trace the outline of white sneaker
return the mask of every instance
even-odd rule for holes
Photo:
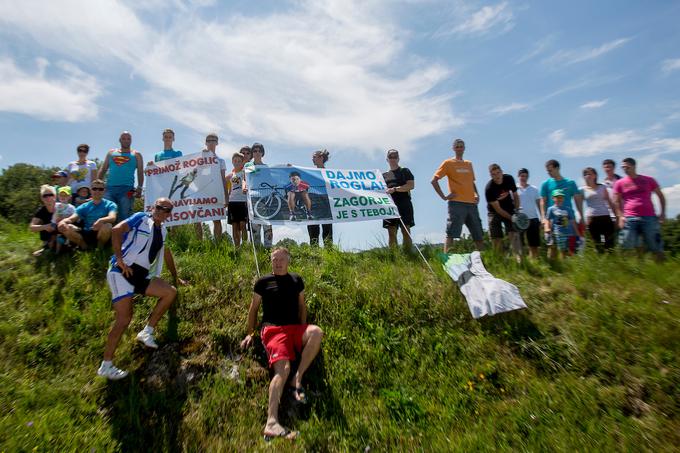
[[[119,380],[124,378],[128,375],[127,371],[119,369],[113,365],[108,366],[101,365],[97,371],[97,375],[104,377],[110,380]]]
[[[148,333],[143,330],[137,334],[136,339],[142,343],[147,347],[154,349],[158,349],[158,346],[152,333]]]

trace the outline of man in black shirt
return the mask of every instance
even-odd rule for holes
[[[410,251],[412,246],[412,242],[410,236],[410,229],[415,225],[414,220],[414,212],[410,195],[410,191],[414,189],[414,177],[411,171],[407,168],[399,167],[399,155],[398,151],[394,149],[390,149],[387,153],[387,158],[390,168],[388,172],[383,173],[383,177],[387,186],[386,193],[390,194],[398,210],[401,220],[397,218],[383,220],[383,228],[388,229],[388,239],[390,247],[397,247],[397,228],[401,229],[404,249]]]
[[[514,178],[511,175],[503,174],[501,167],[494,163],[489,166],[490,175],[492,179],[486,185],[485,193],[487,202],[488,212],[489,233],[494,245],[494,248],[498,251],[502,251],[503,225],[510,240],[512,249],[518,262],[521,256],[521,245],[519,241],[519,236],[513,226],[512,217],[516,210],[520,209],[520,201]]]
[[[256,282],[248,316],[248,334],[240,345],[244,349],[250,346],[255,332],[259,305],[263,305],[263,313],[261,337],[269,358],[269,364],[274,372],[269,389],[268,418],[263,432],[266,441],[279,437],[294,439],[298,434],[283,427],[278,420],[278,410],[281,396],[291,371],[291,363],[299,355],[300,361],[296,372],[289,382],[292,391],[296,400],[304,404],[307,400],[305,391],[301,384],[303,376],[320,349],[323,333],[318,326],[306,323],[307,312],[304,296],[304,283],[299,275],[288,272],[290,253],[286,248],[278,247],[271,252],[272,274],[263,276]]]

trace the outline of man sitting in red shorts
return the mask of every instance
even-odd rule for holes
[[[299,434],[283,427],[278,420],[278,410],[281,396],[287,381],[297,401],[304,404],[308,400],[301,384],[303,376],[320,349],[323,332],[318,326],[306,323],[307,311],[304,296],[304,282],[298,274],[288,272],[290,253],[286,248],[278,247],[271,252],[272,274],[261,277],[255,284],[253,297],[248,316],[248,334],[242,342],[241,347],[246,348],[251,345],[256,326],[259,306],[263,306],[261,338],[267,352],[270,366],[274,372],[269,389],[268,417],[264,430],[265,441],[277,437],[293,439]],[[296,373],[288,380],[292,363],[299,355],[300,360]]]

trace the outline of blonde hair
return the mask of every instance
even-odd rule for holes
[[[56,196],[56,192],[53,186],[46,184],[45,184],[40,187],[40,195],[42,196],[48,193],[52,194],[52,195]]]

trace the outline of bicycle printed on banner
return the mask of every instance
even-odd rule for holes
[[[324,186],[310,186],[304,191],[291,191],[284,187],[266,182],[261,182],[257,188],[251,189],[251,198],[253,214],[255,219],[269,220],[290,221],[294,222],[320,220],[329,220],[331,216],[330,208]]]

